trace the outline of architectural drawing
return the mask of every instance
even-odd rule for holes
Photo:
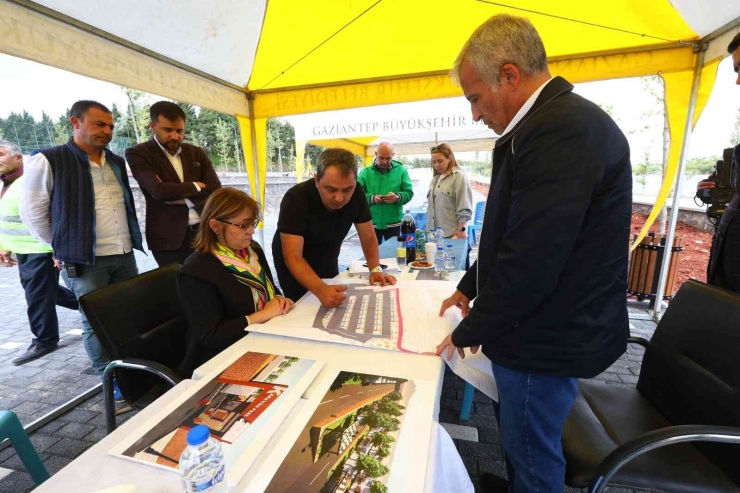
[[[342,306],[335,308],[328,308],[320,306],[313,322],[313,327],[337,335],[364,343],[372,339],[379,339],[379,343],[372,346],[392,348],[396,346],[395,342],[402,330],[402,320],[400,313],[399,289],[372,290],[366,286],[350,285],[344,293],[348,298]],[[381,340],[386,340],[387,344],[383,344]]]
[[[236,484],[321,370],[324,362],[285,355],[254,352],[246,352],[223,370],[197,381],[188,392],[166,405],[152,418],[111,448],[109,454],[163,468],[176,469],[185,446],[187,434],[196,424],[210,427],[211,437],[221,442],[226,461],[226,469],[229,483]]]
[[[393,458],[409,401],[415,390],[415,382],[406,379],[348,372],[340,372],[273,477],[264,493],[308,493],[366,491],[375,483],[385,486],[393,466]],[[407,464],[397,464],[403,470]],[[380,486],[375,487],[381,490],[388,491]]]

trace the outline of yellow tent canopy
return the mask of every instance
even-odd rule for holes
[[[740,30],[740,3],[715,0],[614,0],[606,4],[583,0],[556,2],[541,0],[311,0],[251,0],[176,1],[118,0],[1,0],[0,17],[4,35],[0,40],[0,51],[92,77],[236,115],[240,124],[244,150],[253,194],[263,203],[266,162],[266,123],[268,118],[322,111],[458,96],[462,93],[446,76],[460,48],[475,28],[490,16],[504,12],[529,18],[540,32],[549,56],[551,73],[578,82],[660,74],[665,82],[667,112],[671,135],[668,173],[647,225],[653,221],[673,186],[689,136],[713,86],[717,65],[731,37]],[[678,215],[674,210],[669,241]]]

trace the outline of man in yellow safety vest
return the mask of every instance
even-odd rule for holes
[[[28,307],[27,311],[30,327],[34,337],[28,350],[12,361],[14,365],[21,365],[58,349],[59,330],[55,304],[74,310],[78,310],[78,303],[72,291],[59,284],[60,270],[52,255],[52,248],[35,240],[21,221],[19,207],[23,186],[23,160],[20,148],[12,142],[0,140],[0,180],[2,184],[0,191],[0,267],[11,267],[17,264]],[[13,259],[12,254],[15,254],[17,260]]]

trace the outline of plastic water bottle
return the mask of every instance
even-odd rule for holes
[[[456,253],[452,245],[448,244],[446,249],[444,253],[445,257],[444,264],[445,262],[445,269],[448,271],[452,271],[456,269]]]
[[[406,263],[406,245],[405,236],[402,235],[397,237],[397,241],[396,258],[399,268],[405,267]]]
[[[445,270],[445,254],[443,249],[441,246],[437,246],[437,249],[435,255],[435,262],[434,264],[435,272],[439,274]]]
[[[210,438],[210,429],[204,425],[198,425],[191,429],[187,436],[187,446],[180,458],[179,467],[186,493],[227,493],[227,488],[225,473],[225,462],[223,453],[219,442]]]
[[[441,227],[437,227],[436,233],[435,234],[437,247],[440,248],[444,249],[444,235],[443,231]]]
[[[422,255],[425,251],[426,236],[422,230],[417,228],[416,233],[416,251],[422,253]]]
[[[430,243],[435,243],[436,245],[436,235],[434,230],[429,230],[427,234],[427,242]]]

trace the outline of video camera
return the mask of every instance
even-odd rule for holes
[[[707,205],[707,216],[711,219],[719,219],[722,215],[726,207],[736,192],[734,175],[733,177],[735,165],[733,161],[733,148],[723,150],[723,159],[716,162],[714,176],[715,188],[697,190],[696,197],[703,203]]]

